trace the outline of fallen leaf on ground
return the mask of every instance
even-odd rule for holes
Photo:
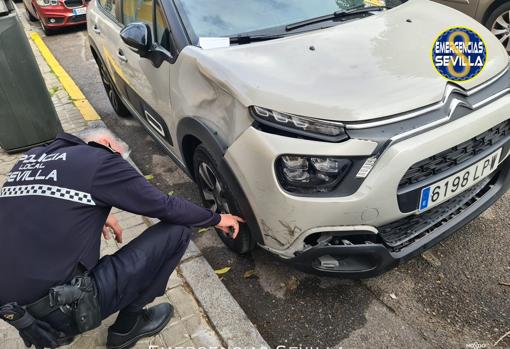
[[[229,267],[223,267],[225,268],[215,270],[215,272],[217,275],[221,275],[225,274],[230,271],[231,268]]]
[[[150,174],[148,175],[146,175],[144,176],[146,180],[150,181],[154,179],[154,176]]]
[[[505,286],[509,286],[510,288],[510,282],[499,282],[499,285]]]
[[[244,273],[244,278],[248,279],[251,278],[258,276],[256,275],[256,271],[254,270],[249,270]]]
[[[288,280],[287,285],[287,290],[289,291],[293,291],[297,289],[300,283],[298,279],[294,276],[293,276]]]
[[[198,233],[203,233],[208,232],[208,228],[200,228],[198,231]]]
[[[393,293],[391,293],[390,296],[392,299],[397,299],[397,296]]]

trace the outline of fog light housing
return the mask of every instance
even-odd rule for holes
[[[276,171],[279,182],[285,190],[294,193],[308,194],[332,191],[342,180],[348,172],[352,164],[351,160],[343,158],[315,156],[287,155],[283,155],[276,160]]]

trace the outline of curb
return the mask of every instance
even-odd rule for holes
[[[214,328],[228,348],[271,348],[263,338],[256,327],[250,320],[234,298],[217,276],[212,268],[192,240],[183,257],[178,267],[182,275],[191,288],[196,299],[205,312]],[[149,219],[152,224],[156,224],[158,219]]]

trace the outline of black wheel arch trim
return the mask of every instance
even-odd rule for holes
[[[190,136],[194,137],[207,148],[220,168],[217,168],[226,179],[234,194],[238,201],[240,207],[251,233],[255,243],[263,244],[264,242],[258,222],[247,198],[233,171],[226,161],[224,156],[228,147],[218,136],[217,132],[211,129],[204,121],[197,117],[185,117],[178,122],[177,131],[177,138],[181,151],[182,160],[187,158],[186,149],[183,149],[183,144],[185,137]],[[187,168],[193,179],[195,181],[193,168]]]
[[[485,26],[490,30],[488,27],[489,24],[488,21],[492,14],[500,7],[506,3],[506,0],[496,0],[489,6],[484,14],[483,13],[482,24]]]

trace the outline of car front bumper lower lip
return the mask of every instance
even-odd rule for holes
[[[420,254],[448,237],[474,219],[490,206],[507,191],[510,186],[510,158],[507,158],[500,166],[488,188],[476,201],[453,218],[411,244],[396,251],[389,249],[384,243],[370,244],[313,247],[305,251],[298,253],[296,257],[288,259],[287,262],[293,265],[298,269],[310,273],[322,275],[337,276],[356,279],[376,276]],[[318,261],[322,256],[332,256],[340,262],[336,268],[323,268]]]
[[[44,25],[49,28],[60,28],[65,27],[86,24],[86,15],[81,15],[75,16],[72,9],[70,9],[63,7],[53,8],[49,8],[39,7],[38,12],[41,20],[44,21]],[[55,23],[51,23],[51,19],[55,19]]]

